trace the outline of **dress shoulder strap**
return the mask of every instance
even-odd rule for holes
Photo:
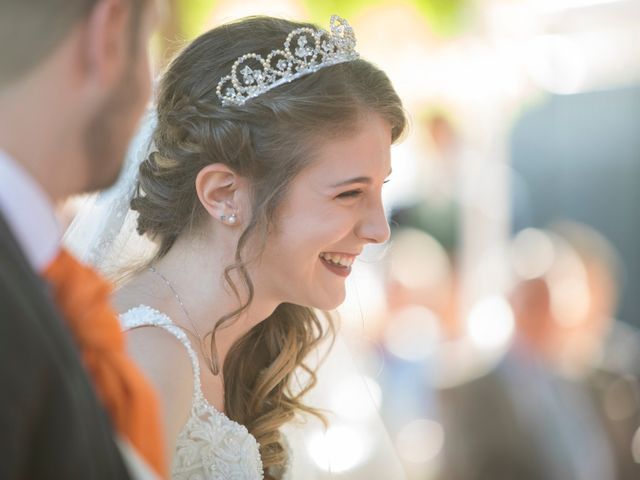
[[[123,330],[129,330],[140,327],[149,326],[158,327],[164,329],[178,339],[186,349],[192,363],[194,392],[193,393],[193,408],[206,402],[201,388],[200,375],[200,367],[197,355],[187,335],[182,329],[172,322],[169,316],[159,311],[145,305],[140,305],[129,310],[120,316],[120,322]]]

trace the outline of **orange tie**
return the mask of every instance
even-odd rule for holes
[[[151,386],[125,352],[125,346],[117,315],[110,305],[111,286],[89,267],[82,264],[65,250],[61,250],[58,256],[45,270],[44,276],[53,287],[55,300],[67,323],[81,352],[83,360],[100,398],[117,430],[130,441],[141,455],[162,477],[166,478],[166,467],[158,401]]]

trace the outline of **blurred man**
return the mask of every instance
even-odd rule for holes
[[[84,318],[71,329],[72,320],[54,305],[50,291],[58,291],[58,285],[47,285],[41,278],[60,256],[60,230],[54,215],[54,204],[72,194],[104,188],[115,182],[131,136],[150,94],[150,75],[146,44],[155,22],[154,0],[3,0],[0,6],[0,385],[0,479],[62,478],[67,479],[95,479],[130,478],[117,444],[114,425],[119,427],[115,414],[109,419],[102,406],[116,405],[110,391],[97,379],[75,328],[91,329],[95,318]],[[82,267],[70,260],[65,268],[82,271]],[[73,286],[66,285],[66,291],[74,292]],[[117,322],[115,316],[105,320]]]
[[[565,327],[566,332],[560,350],[563,354],[560,360],[562,368],[580,376],[590,387],[612,443],[616,459],[618,479],[634,479],[640,477],[640,466],[637,462],[639,451],[633,441],[635,433],[640,425],[640,334],[636,327],[615,318],[623,275],[622,262],[614,246],[599,232],[587,225],[575,222],[563,221],[553,225],[550,229],[567,242],[584,267],[584,277],[589,301],[582,315]]]
[[[566,241],[554,235],[538,231],[534,237],[540,240],[530,250],[521,252],[526,258],[513,258],[514,267],[521,267],[510,297],[517,329],[511,348],[495,369],[482,378],[442,391],[442,407],[445,432],[445,478],[465,480],[515,479],[600,480],[629,478],[616,453],[616,444],[610,435],[588,376],[589,366],[568,368],[569,351],[576,351],[572,347],[581,323],[589,311],[589,291],[586,271],[580,258]],[[545,263],[539,254],[549,245],[548,263],[541,270],[530,262]]]

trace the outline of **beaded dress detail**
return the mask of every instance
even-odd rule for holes
[[[174,336],[184,345],[192,362],[194,389],[191,414],[178,436],[171,472],[172,480],[263,480],[263,468],[258,443],[245,427],[231,420],[208,403],[202,392],[200,380],[200,369],[197,356],[185,332],[173,323],[168,316],[145,305],[141,305],[131,309],[120,316],[121,326],[126,330],[143,326],[153,326],[163,328]]]

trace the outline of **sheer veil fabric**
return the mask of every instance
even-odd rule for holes
[[[315,352],[310,362],[322,362],[318,372],[318,384],[305,398],[307,403],[324,411],[328,421],[328,428],[313,417],[301,417],[282,428],[292,453],[286,478],[304,478],[308,480],[337,478],[364,479],[380,478],[401,480],[407,478],[380,416],[375,393],[357,368],[352,353],[339,334],[333,347],[325,356],[326,350]],[[152,137],[157,121],[155,109],[149,108],[129,149],[120,177],[114,186],[84,199],[77,214],[64,235],[64,243],[79,259],[92,265],[110,279],[123,271],[132,271],[152,258],[156,248],[155,244],[136,232],[137,213],[130,210],[129,205],[134,193],[139,165],[153,149]]]
[[[93,266],[109,278],[124,269],[129,269],[151,258],[156,246],[145,237],[138,235],[136,231],[137,213],[129,209],[129,205],[134,193],[139,165],[153,149],[152,135],[157,123],[157,116],[155,108],[149,108],[142,120],[137,133],[129,147],[121,173],[116,183],[110,188],[84,198],[75,217],[64,234],[63,242],[79,259]]]

